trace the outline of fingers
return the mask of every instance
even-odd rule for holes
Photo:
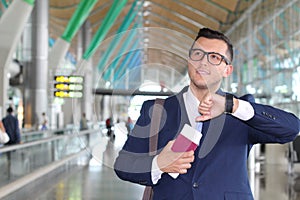
[[[180,166],[180,168],[179,168],[177,173],[182,174],[183,174],[187,173],[188,169],[189,169],[191,168],[191,164],[187,164]]]
[[[203,115],[196,117],[195,121],[198,122],[206,121],[207,120],[212,119],[212,118],[211,114],[205,114],[207,115]]]
[[[203,105],[201,102],[198,108],[198,111],[201,115],[195,118],[197,119],[194,120],[199,121],[204,121],[212,118],[211,113],[212,103],[208,105],[209,104]]]
[[[211,113],[211,109],[213,105],[213,103],[212,96],[209,94],[205,96],[200,103],[198,107],[198,111],[201,115],[205,115],[209,116]]]
[[[200,102],[199,106],[198,107],[198,112],[202,115],[195,118],[196,121],[205,121],[216,117],[224,113],[225,109],[225,97],[217,94],[212,94],[210,93],[203,97],[203,98]]]
[[[187,157],[183,158],[182,158],[178,160],[178,170],[177,172],[181,174],[183,174],[187,173],[188,169],[190,169],[192,166],[192,164],[191,164],[194,160],[194,155],[190,156]]]
[[[194,151],[184,152],[172,152],[170,144],[174,144],[169,142],[165,148],[163,150],[158,156],[157,161],[157,163],[161,171],[168,173],[178,173],[182,174],[187,173],[188,168],[191,168],[191,164],[194,160]]]

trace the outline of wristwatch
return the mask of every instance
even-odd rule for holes
[[[233,109],[233,105],[234,105],[233,101],[233,97],[235,96],[231,95],[233,94],[227,93],[225,95],[225,113],[232,113]]]

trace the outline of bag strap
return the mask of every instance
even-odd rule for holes
[[[160,125],[163,108],[163,105],[165,100],[163,99],[158,99],[158,97],[155,101],[152,114],[150,129],[149,146],[149,155],[151,156],[156,155],[157,149],[158,140],[158,136]],[[153,191],[151,186],[146,186],[144,192],[142,200],[152,200],[153,196]]]
[[[150,129],[149,146],[149,155],[151,156],[156,155],[157,152],[158,136],[160,125],[161,118],[163,109],[164,99],[156,99],[155,102],[152,114]]]

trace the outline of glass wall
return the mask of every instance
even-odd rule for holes
[[[226,89],[239,95],[250,93],[254,95],[257,102],[273,105],[294,113],[300,117],[300,36],[300,0],[296,0],[292,1],[288,0],[262,0],[256,7],[252,7],[235,25],[227,34],[233,42],[235,49],[234,64],[234,74],[225,84]]]

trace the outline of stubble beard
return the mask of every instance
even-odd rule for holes
[[[211,83],[209,83],[202,77],[201,76],[202,80],[197,82],[197,80],[195,80],[191,79],[190,85],[192,85],[190,86],[197,90],[209,91],[210,92],[215,92],[220,88],[221,84],[221,82],[220,81],[216,81]]]

